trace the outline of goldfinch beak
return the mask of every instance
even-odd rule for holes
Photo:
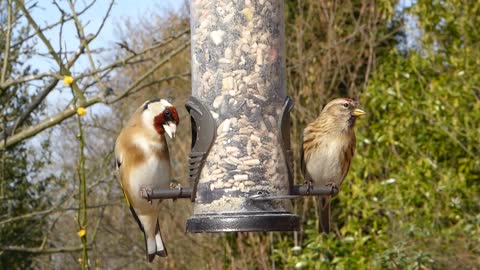
[[[163,125],[163,127],[167,135],[171,138],[175,138],[176,130],[176,124],[171,122],[166,123],[168,124]]]
[[[354,116],[360,116],[366,114],[366,112],[360,109],[356,108],[353,113]]]

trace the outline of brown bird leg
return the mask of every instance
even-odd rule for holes
[[[334,182],[330,182],[326,184],[326,186],[331,188],[331,194],[337,194],[339,192],[339,188],[337,184]]]
[[[309,194],[313,187],[313,181],[311,180],[305,180],[304,183],[304,185],[307,185],[307,194]]]
[[[140,196],[146,198],[147,198],[148,202],[151,204],[152,204],[152,200],[150,198],[153,193],[153,190],[151,188],[147,188],[143,187],[140,190]]]
[[[177,189],[181,191],[183,187],[182,186],[180,183],[175,183],[171,182],[170,184],[170,188],[173,189]],[[175,202],[177,199],[178,198],[174,198],[171,200]]]

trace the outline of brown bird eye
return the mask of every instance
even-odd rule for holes
[[[346,108],[350,105],[347,103],[345,103],[342,105]]]

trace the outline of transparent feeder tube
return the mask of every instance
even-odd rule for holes
[[[208,107],[217,125],[216,138],[207,157],[198,182],[194,214],[249,212],[262,211],[288,211],[288,203],[278,200],[260,203],[251,203],[248,198],[254,194],[287,195],[289,190],[289,183],[285,159],[283,154],[279,121],[286,96],[285,43],[282,0],[235,1],[227,0],[191,0],[192,76],[193,95]]]

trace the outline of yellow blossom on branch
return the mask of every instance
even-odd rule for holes
[[[77,114],[81,116],[82,116],[86,115],[87,111],[85,108],[81,107],[80,106],[77,110]]]
[[[77,233],[78,236],[81,237],[85,236],[86,234],[86,230],[84,229],[80,229]]]
[[[73,82],[73,77],[66,75],[65,74],[63,81],[65,85],[71,85]]]

